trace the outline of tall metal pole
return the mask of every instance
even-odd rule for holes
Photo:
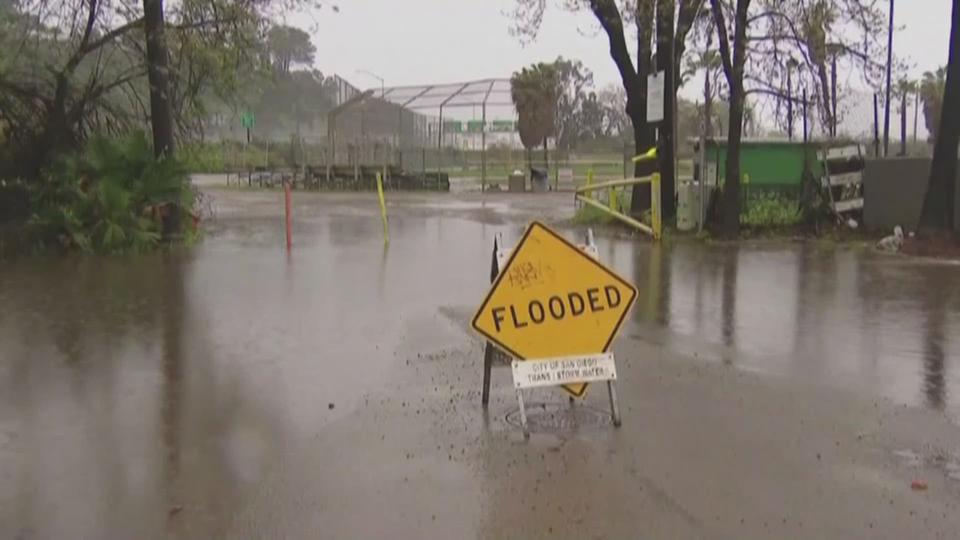
[[[398,158],[398,166],[402,167],[402,154],[400,149],[402,133],[402,129],[403,107],[398,105],[398,121],[396,138],[395,147],[395,151]]]
[[[805,87],[802,94],[803,102],[802,104],[803,108],[803,142],[806,143],[808,142],[808,114],[807,93]]]
[[[787,121],[788,139],[793,142],[794,134],[794,113],[793,108],[792,85],[792,68],[788,66],[787,79]]]
[[[482,103],[482,108],[481,145],[481,192],[485,191],[486,177],[486,103]]]
[[[901,104],[901,122],[900,129],[901,141],[900,156],[907,156],[907,120],[906,116],[907,112],[907,91],[905,87],[902,91]]]
[[[884,145],[884,157],[888,156],[889,146],[889,131],[890,117],[891,95],[891,76],[893,49],[894,11],[894,0],[890,0],[888,32],[886,78],[885,101],[883,147]]]
[[[879,125],[878,108],[878,97],[876,93],[874,93],[873,98],[874,122],[874,157],[879,157],[880,155]]]
[[[704,227],[705,215],[706,179],[707,181],[706,164],[706,155],[707,127],[709,123],[708,115],[709,111],[707,103],[704,103],[703,113],[705,113],[700,125],[701,129],[699,140],[699,198],[698,221],[698,231],[702,232]],[[709,72],[707,72],[707,81],[709,78]]]
[[[442,155],[443,133],[443,106],[441,103],[439,110],[438,138],[438,149],[437,168],[438,176],[442,171]]]

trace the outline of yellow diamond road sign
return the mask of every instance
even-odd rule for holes
[[[528,228],[495,281],[472,322],[473,328],[515,358],[526,360],[606,352],[638,294],[633,286],[571,243],[539,222],[534,222]],[[577,384],[563,387],[578,397],[585,393],[586,384]]]

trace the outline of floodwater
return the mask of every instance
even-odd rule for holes
[[[866,246],[844,247],[813,242],[702,245],[698,243],[680,243],[669,248],[624,242],[609,242],[606,254],[648,295],[634,310],[635,327],[627,331],[676,351],[701,356],[743,368],[814,380],[819,383],[851,386],[907,404],[928,407],[960,419],[960,377],[955,362],[960,352],[960,278],[960,265],[939,261],[919,260],[879,253]]]
[[[632,455],[641,443],[628,434],[629,412],[646,406],[625,396],[625,428],[613,435],[603,419],[602,391],[571,417],[552,409],[562,432],[572,424],[593,425],[589,442],[548,438],[525,448],[514,427],[512,393],[502,379],[488,414],[479,413],[480,343],[466,331],[467,319],[486,291],[492,236],[498,232],[515,241],[530,218],[568,218],[572,204],[566,195],[536,198],[395,196],[391,200],[390,245],[384,246],[374,198],[360,195],[295,196],[294,252],[285,253],[277,194],[217,192],[218,216],[199,246],[142,256],[30,258],[0,264],[0,538],[314,537],[333,538],[582,537],[578,531],[614,538],[644,530],[672,537],[733,537],[745,521],[698,514],[699,500],[687,501],[636,463],[624,479],[601,468]],[[600,258],[636,283],[641,294],[622,336],[678,365],[690,358],[813,387],[821,386],[958,416],[960,397],[956,368],[960,274],[956,265],[877,254],[868,249],[804,243],[705,244],[678,242],[669,247],[599,235]],[[618,352],[624,372],[621,393],[645,376],[641,353],[633,363]],[[617,516],[631,512],[634,499],[656,526]],[[529,507],[524,497],[554,489],[561,493]],[[542,462],[546,468],[535,479],[516,472]],[[580,228],[562,227],[571,237],[584,234]],[[598,499],[615,498],[607,511]]]

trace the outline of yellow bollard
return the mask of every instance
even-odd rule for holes
[[[609,209],[613,212],[618,212],[618,208],[616,192],[615,188],[611,187],[608,190],[608,205]]]
[[[653,173],[651,177],[651,227],[653,230],[654,239],[658,240],[661,239],[662,233],[661,206],[661,181],[659,173]]]
[[[378,195],[380,207],[383,226],[384,239],[384,243],[388,245],[389,241],[388,222],[383,189],[383,181],[381,173],[377,173],[376,178]]]
[[[589,168],[587,172],[586,186],[590,187],[593,183],[594,176],[594,172],[592,168]]]

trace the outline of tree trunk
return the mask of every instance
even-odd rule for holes
[[[721,58],[730,91],[727,151],[722,206],[722,234],[727,237],[734,237],[739,234],[740,218],[740,150],[742,134],[745,95],[743,83],[744,69],[746,58],[746,31],[750,0],[737,0],[734,24],[733,52],[731,56],[725,20],[720,5],[720,0],[712,0],[713,13],[719,40]]]
[[[164,21],[163,0],[143,0],[144,14],[144,28],[146,40],[146,56],[150,89],[151,122],[155,156],[173,155],[174,149],[174,142],[172,112],[170,102],[168,56],[168,51],[164,33]]]
[[[532,190],[533,183],[532,170],[532,166],[533,152],[532,147],[526,147],[526,166],[525,177],[529,175],[531,190]]]
[[[664,117],[659,127],[658,150],[659,171],[661,176],[661,216],[666,222],[675,219],[675,200],[674,123],[676,95],[674,84],[674,14],[675,0],[657,0],[657,68],[664,70]]]
[[[731,89],[729,105],[730,106],[725,174],[725,180],[723,188],[723,197],[722,230],[724,237],[734,237],[739,234],[740,204],[740,153],[744,105],[744,93],[742,83],[734,85]]]
[[[903,90],[901,102],[901,124],[900,126],[901,142],[900,156],[907,156],[907,117],[906,119],[907,111],[907,91]]]
[[[634,97],[628,92],[628,114],[632,122],[634,135],[634,153],[638,155],[650,149],[656,142],[654,129],[646,120],[647,93],[648,89],[647,76],[651,73],[652,61],[653,11],[650,3],[639,3],[637,15],[638,37],[637,74],[638,79]],[[645,184],[637,184],[632,189],[630,214],[638,218],[643,212],[651,207],[651,194],[649,186]],[[648,176],[655,170],[656,162],[641,162],[634,165],[634,177]]]
[[[608,37],[611,57],[617,66],[627,98],[626,112],[631,121],[634,134],[634,146],[637,153],[647,150],[653,143],[652,132],[647,125],[645,116],[647,84],[646,78],[649,73],[651,42],[653,23],[653,11],[651,2],[637,2],[635,15],[638,30],[637,65],[633,65],[625,37],[623,21],[616,0],[591,0],[588,5]],[[650,195],[649,187],[644,185],[636,185],[633,190],[631,205],[631,214],[636,215],[649,207]],[[634,172],[637,176],[645,174],[647,164],[636,164]]]
[[[960,142],[960,0],[953,0],[953,6],[949,56],[942,108],[928,187],[923,206],[919,227],[920,231],[950,230],[954,227],[955,197],[957,174],[958,146]]]

